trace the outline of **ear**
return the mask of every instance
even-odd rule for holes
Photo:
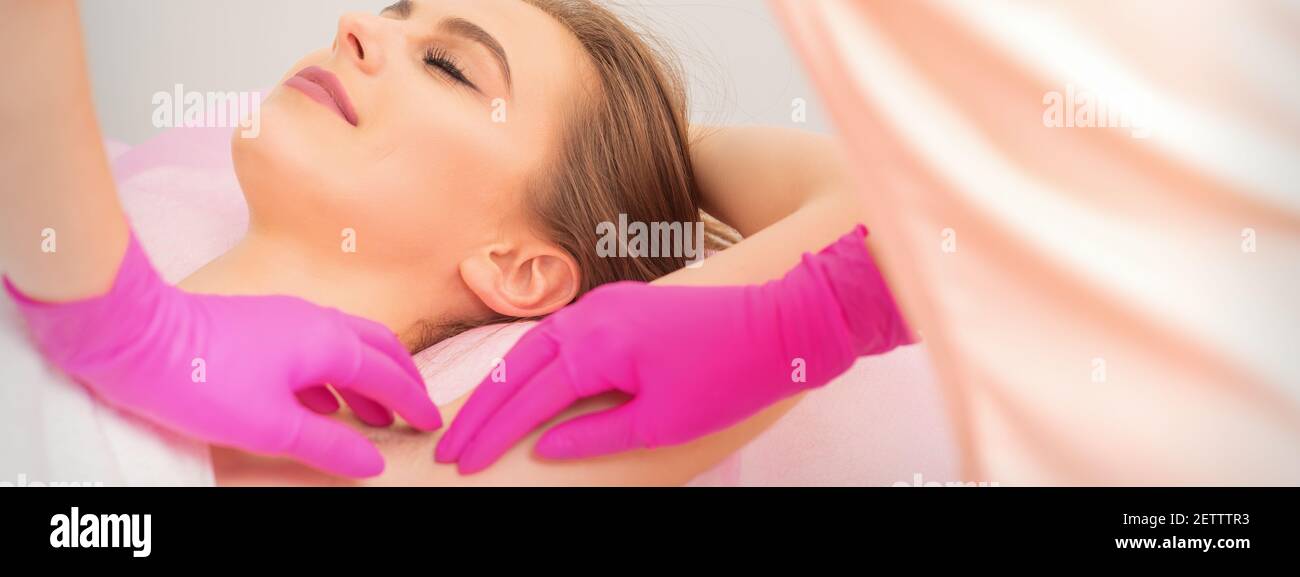
[[[555,246],[539,242],[518,246],[500,244],[483,247],[461,262],[459,268],[463,280],[473,293],[489,308],[502,315],[521,318],[546,315],[562,308],[574,299],[578,291],[580,275],[576,261],[571,255]]]

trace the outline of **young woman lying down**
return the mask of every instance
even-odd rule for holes
[[[829,244],[862,219],[839,154],[827,138],[770,128],[689,129],[685,117],[685,95],[671,67],[612,12],[589,0],[414,0],[399,2],[377,13],[341,16],[333,45],[302,58],[263,104],[258,138],[233,138],[233,162],[250,211],[248,234],[237,246],[180,283],[185,291],[227,295],[287,294],[384,324],[414,352],[471,327],[549,315],[600,284],[623,280],[688,285],[750,284],[778,278],[808,252]],[[431,458],[441,431],[430,434],[392,423],[394,414],[375,403],[353,402],[340,414],[377,442],[387,464],[384,475],[364,482],[397,484],[682,484],[744,445],[797,401],[797,396],[727,430],[685,445],[575,462],[547,462],[529,453],[535,434],[479,475],[465,476]],[[688,223],[700,221],[705,211],[745,237],[693,269],[682,254],[634,258],[601,256],[596,231],[605,222]],[[271,459],[229,449],[213,450],[220,484],[351,483],[281,459]],[[441,408],[444,423],[453,422],[463,399]],[[582,413],[619,400],[602,397],[574,409]],[[355,237],[356,251],[340,251],[340,230]]]

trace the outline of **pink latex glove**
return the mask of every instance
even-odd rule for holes
[[[441,427],[441,420],[408,353],[385,326],[291,297],[231,297],[188,294],[160,279],[133,234],[111,290],[106,295],[64,304],[39,303],[25,296],[5,277],[5,287],[21,311],[39,348],[50,361],[80,380],[110,404],[201,440],[264,454],[288,456],[328,472],[353,477],[372,476],[382,472],[385,462],[375,446],[355,429],[320,414],[337,410],[338,403],[324,385],[330,383],[365,423],[378,426],[392,424],[394,410],[415,427],[429,431]]]
[[[848,369],[857,357],[881,353],[914,341],[865,245],[866,229],[860,226],[816,255],[809,254],[783,278],[760,286],[716,287],[675,287],[626,282],[603,286],[548,318],[524,336],[504,359],[505,380],[484,379],[437,446],[436,457],[439,462],[457,462],[462,475],[485,469],[525,435],[580,399],[616,389],[634,397],[620,407],[572,419],[551,429],[537,442],[537,453],[550,458],[579,458],[684,443],[730,426],[781,399],[825,384]]]

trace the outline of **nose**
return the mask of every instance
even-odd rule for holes
[[[344,14],[340,19],[334,45],[335,55],[344,61],[351,62],[365,74],[374,74],[384,66],[384,35],[392,32],[385,29],[385,19],[371,14],[357,12]]]

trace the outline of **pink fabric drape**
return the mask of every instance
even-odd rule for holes
[[[877,252],[904,307],[931,349],[959,445],[965,478],[1003,484],[1300,484],[1300,171],[1300,7],[1269,1],[1022,2],[1014,0],[773,0],[772,5],[807,67],[859,172]]]

